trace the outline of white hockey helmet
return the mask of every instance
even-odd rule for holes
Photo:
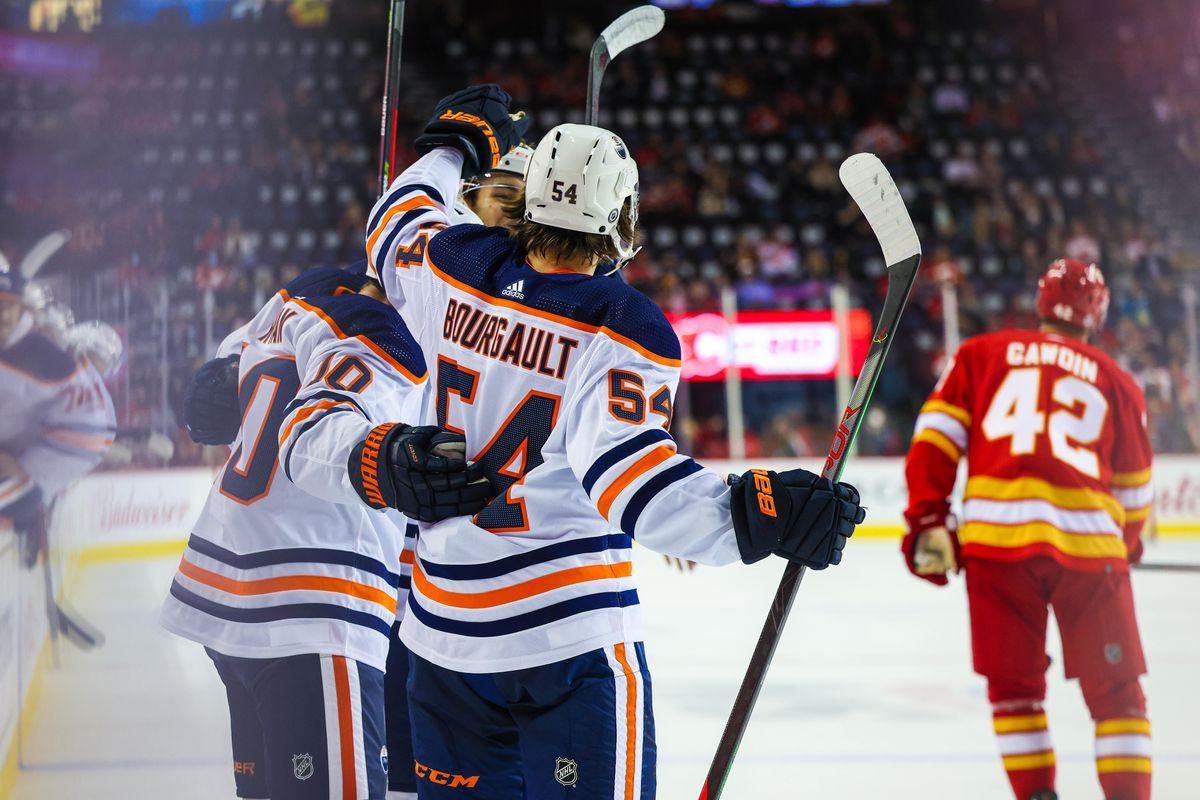
[[[523,143],[516,146],[502,157],[496,167],[491,170],[491,174],[500,173],[512,174],[525,178],[534,149],[528,145]]]
[[[109,324],[99,321],[77,323],[68,329],[65,336],[65,345],[76,357],[88,360],[105,380],[114,377],[121,367],[124,353],[124,345],[119,335]]]
[[[637,166],[623,141],[613,133],[600,127],[569,123],[556,126],[545,135],[534,150],[526,177],[526,219],[544,225],[573,231],[610,236],[618,252],[618,266],[637,253],[632,241],[621,239],[618,222],[626,200],[630,201],[631,219],[636,227],[639,190]]]

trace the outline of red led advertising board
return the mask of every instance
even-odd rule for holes
[[[836,374],[839,351],[838,330],[831,311],[751,311],[738,313],[733,330],[734,359],[743,380],[779,380],[830,379]],[[712,312],[667,315],[680,339],[683,355],[682,379],[686,381],[717,381],[725,379],[729,360],[729,324],[721,314]],[[857,376],[868,351],[871,333],[871,316],[866,310],[854,309],[849,312],[850,361],[853,372]]]

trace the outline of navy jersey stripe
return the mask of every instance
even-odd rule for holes
[[[622,534],[615,534],[564,541],[490,562],[458,565],[438,564],[421,559],[421,568],[428,576],[456,580],[485,579],[499,577],[520,569],[569,556],[600,552],[610,549],[623,549],[632,547],[632,538]]]
[[[321,603],[304,603],[255,608],[235,608],[206,599],[186,589],[177,582],[173,582],[170,592],[179,601],[208,615],[229,621],[243,623],[260,623],[296,619],[335,619],[375,630],[385,636],[390,636],[390,624],[377,616],[341,606]]]
[[[428,213],[431,209],[427,207],[422,207],[405,212],[401,217],[399,221],[384,239],[380,247],[379,252],[381,258],[387,253],[398,236],[403,232],[404,228],[414,220],[424,214]],[[381,265],[377,264],[377,270]]]
[[[329,415],[342,412],[350,413],[351,410],[344,407],[332,407],[334,408],[324,409],[323,413],[319,413],[304,422],[289,443],[283,465],[285,473],[289,481],[293,481],[290,466],[295,442],[305,435],[307,431]]]
[[[592,488],[603,473],[620,461],[632,455],[638,451],[658,441],[670,439],[670,434],[665,430],[660,428],[643,432],[617,445],[599,457],[588,470],[582,481],[583,488],[590,496]]]
[[[313,562],[347,566],[372,574],[384,580],[395,589],[399,583],[399,575],[388,570],[384,564],[364,555],[341,550],[324,548],[289,548],[240,554],[233,552],[193,534],[189,537],[188,548],[231,567],[244,570],[267,566],[292,563]]]
[[[573,598],[522,614],[494,621],[474,622],[450,619],[432,613],[419,605],[415,592],[409,594],[409,609],[424,626],[437,630],[458,635],[476,637],[491,637],[508,635],[555,622],[579,614],[600,609],[626,607],[639,604],[639,600],[635,588],[619,592],[602,592]]]
[[[419,532],[419,528],[417,524],[412,522],[407,522],[405,530],[405,539],[413,539],[417,538]]]
[[[402,197],[407,194],[418,190],[424,193],[441,205],[446,206],[441,194],[433,187],[425,184],[408,184],[398,187],[390,193],[385,201],[371,218],[367,227],[368,232],[373,232],[383,215]]]
[[[635,492],[622,513],[620,529],[633,536],[639,516],[651,500],[660,492],[668,486],[700,471],[702,467],[690,458],[680,463],[660,472],[647,481]]]
[[[350,404],[364,416],[368,416],[354,396],[330,390],[322,390],[314,392],[304,392],[288,404],[284,414],[289,415],[299,408],[315,400],[326,399]]]

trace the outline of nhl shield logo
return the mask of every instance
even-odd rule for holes
[[[576,762],[572,759],[564,757],[557,757],[555,764],[555,780],[561,785],[571,787],[575,786],[578,780],[578,767]]]
[[[303,781],[312,777],[314,773],[314,764],[312,756],[309,753],[292,755],[292,760],[294,775],[296,779]]]

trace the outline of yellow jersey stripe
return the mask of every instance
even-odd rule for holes
[[[1096,762],[1097,772],[1103,774],[1117,772],[1134,772],[1148,774],[1152,772],[1152,759],[1143,757],[1113,757],[1111,758],[1098,758]]]
[[[1114,472],[1111,479],[1111,485],[1121,487],[1136,487],[1149,483],[1151,479],[1152,468],[1147,468],[1142,470],[1133,472]]]
[[[1125,517],[1124,507],[1109,493],[1083,487],[1061,487],[1037,478],[1027,477],[1009,480],[987,476],[974,476],[968,480],[964,495],[965,499],[976,498],[1000,500],[1040,499],[1064,509],[1102,509],[1112,517],[1118,526],[1123,526]]]
[[[971,521],[963,524],[957,535],[962,545],[977,544],[1003,548],[1017,548],[1040,543],[1048,543],[1065,554],[1083,558],[1127,558],[1126,546],[1122,540],[1110,534],[1075,534],[1063,532],[1049,523],[1038,522],[1007,526]]]
[[[940,450],[953,461],[957,462],[961,457],[961,452],[955,444],[944,434],[932,428],[926,428],[913,437],[913,444],[920,442],[926,442],[936,447]]]
[[[1054,766],[1056,762],[1054,751],[1049,752],[1003,757],[1003,765],[1006,771],[1035,769]]]
[[[1118,718],[1105,720],[1096,724],[1095,736],[1100,736],[1122,734],[1140,734],[1150,736],[1151,730],[1149,719],[1139,718]]]
[[[1040,714],[1015,716],[995,717],[993,721],[995,733],[1000,734],[1006,733],[1039,731],[1047,728],[1047,716],[1044,713]]]
[[[955,418],[965,426],[969,428],[971,423],[971,415],[967,410],[940,400],[932,399],[926,402],[920,410],[920,413],[931,412],[941,412]]]
[[[1147,506],[1139,509],[1127,510],[1125,515],[1126,523],[1133,522],[1142,521],[1146,519],[1150,516],[1151,508]]]

